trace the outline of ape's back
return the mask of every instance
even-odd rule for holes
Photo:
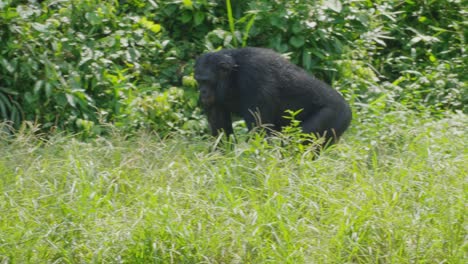
[[[232,88],[241,91],[241,97],[251,99],[253,95],[251,90],[256,90],[257,94],[261,94],[260,98],[256,97],[258,99],[266,98],[274,102],[281,108],[279,111],[304,109],[304,114],[308,114],[328,105],[339,106],[345,108],[349,108],[345,100],[338,92],[322,81],[315,78],[310,74],[301,68],[295,65],[279,54],[269,49],[259,48],[241,48],[243,49],[226,50],[234,59],[237,65],[237,69],[234,73],[238,82],[237,87]]]

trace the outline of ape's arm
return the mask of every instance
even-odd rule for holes
[[[209,124],[210,124],[211,132],[213,136],[217,136],[220,132],[224,132],[228,135],[233,134],[233,130],[232,126],[231,115],[229,111],[227,111],[221,107],[219,107],[214,105],[209,107],[205,108],[205,111],[207,115]]]

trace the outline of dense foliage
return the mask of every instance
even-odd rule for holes
[[[358,109],[377,100],[385,100],[387,109],[397,102],[419,109],[429,109],[436,112],[446,110],[468,110],[465,43],[467,10],[460,0],[428,1],[366,1],[350,0],[336,1],[280,0],[230,1],[208,0],[99,1],[95,0],[32,1],[1,0],[0,8],[0,119],[12,121],[16,127],[25,119],[41,124],[43,129],[65,129],[90,133],[101,133],[102,125],[110,122],[126,130],[142,127],[154,129],[163,135],[170,131],[197,131],[204,127],[197,107],[196,90],[191,76],[194,57],[205,51],[223,47],[256,46],[269,47],[290,56],[291,60],[338,88]]]

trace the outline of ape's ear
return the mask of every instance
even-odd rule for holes
[[[228,72],[232,71],[238,65],[236,65],[233,57],[229,55],[223,55],[218,64],[218,65],[221,70],[222,71],[227,73]]]
[[[216,64],[218,69],[218,77],[217,75],[218,80],[216,90],[216,100],[219,102],[224,102],[230,97],[232,92],[231,89],[232,84],[231,83],[231,73],[237,66],[233,57],[227,54],[219,54],[222,55],[217,58],[218,60]]]

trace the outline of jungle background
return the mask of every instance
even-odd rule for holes
[[[467,58],[466,49],[468,6],[460,0],[395,0],[383,1],[349,0],[312,1],[306,0],[231,0],[44,0],[0,0],[0,263],[359,263],[466,263],[467,242],[466,223],[468,117]],[[197,87],[193,75],[194,60],[204,52],[245,46],[270,47],[336,89],[349,101],[353,111],[353,122],[341,141],[318,156],[297,142],[300,133],[292,128],[280,137],[286,145],[264,139],[262,134],[247,133],[243,122],[234,122],[239,142],[232,148],[216,151],[219,140],[207,136],[208,125],[197,103]]]

